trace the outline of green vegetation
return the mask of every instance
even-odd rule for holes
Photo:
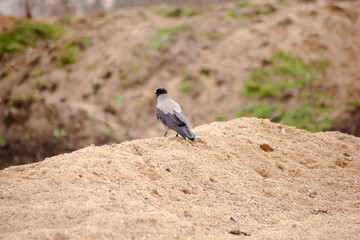
[[[226,12],[225,15],[227,18],[235,19],[242,18],[241,15],[234,11],[230,10]]]
[[[114,115],[116,114],[116,110],[115,109],[111,104],[108,104],[103,107],[103,111],[111,114]]]
[[[47,89],[47,82],[44,80],[37,80],[35,83],[35,87],[39,90],[43,90]]]
[[[272,97],[278,97],[282,94],[284,90],[295,90],[300,89],[309,84],[319,81],[319,74],[329,65],[328,61],[317,61],[310,65],[305,63],[302,59],[294,57],[288,54],[282,53],[275,53],[272,58],[269,64],[259,69],[255,69],[250,76],[245,82],[241,94],[243,96],[250,96],[255,98]],[[319,65],[323,66],[320,69]]]
[[[273,5],[268,3],[262,4],[252,4],[248,1],[241,1],[234,4],[237,9],[227,11],[225,14],[226,17],[235,19],[240,18],[244,16],[250,17],[256,15],[264,15],[277,11],[277,8]],[[244,11],[240,9],[245,9],[243,8],[249,8],[245,11]]]
[[[0,134],[0,144],[1,146],[4,142],[4,139],[2,134]]]
[[[199,91],[199,86],[201,86],[201,79],[197,78],[197,74],[190,70],[184,70],[182,73],[182,79],[180,87],[180,92],[185,94],[191,92],[195,94]],[[200,69],[199,71],[201,71]]]
[[[56,128],[54,130],[53,128],[53,133],[52,133],[55,138],[61,138],[65,136],[66,136],[66,131],[64,129]]]
[[[91,39],[87,37],[80,37],[79,40],[78,38],[76,42],[75,40],[76,45],[77,45],[82,49],[83,49],[88,46],[91,45]]]
[[[86,68],[87,71],[92,71],[96,69],[97,65],[97,63],[92,63],[94,64],[87,65]]]
[[[307,102],[300,103],[292,110],[284,110],[279,117],[282,123],[286,125],[291,125],[300,128],[306,129],[314,132],[319,131],[326,129],[330,127],[332,123],[332,119],[327,115],[329,110],[325,107],[320,105],[316,106],[313,106]]]
[[[313,62],[314,66],[317,72],[321,72],[325,70],[330,64],[330,61],[328,60],[316,60],[314,61]]]
[[[63,21],[67,23],[70,23],[77,18],[75,17],[77,16],[69,14],[65,14],[62,18],[62,22]]]
[[[168,17],[179,17],[183,16],[187,17],[191,17],[200,13],[192,7],[178,7],[180,8],[162,9],[152,9],[152,12],[158,15]]]
[[[0,82],[2,79],[6,79],[8,76],[9,78],[9,76],[8,72],[5,71],[1,73],[0,78]]]
[[[285,53],[275,53],[269,62],[268,62],[261,67],[253,70],[249,77],[244,83],[242,90],[239,96],[245,99],[247,103],[242,109],[235,110],[235,117],[250,116],[261,118],[271,118],[272,121],[294,126],[312,131],[320,131],[328,128],[332,125],[332,121],[328,114],[328,107],[322,103],[327,96],[320,92],[315,93],[311,91],[319,80],[322,73],[330,63],[329,61],[318,60],[308,64],[301,59]],[[296,105],[289,109],[285,107],[289,105],[288,100],[296,98]]]
[[[359,101],[357,100],[353,100],[351,103],[352,106],[354,107],[358,107],[359,105]]]
[[[182,93],[186,93],[190,92],[191,85],[189,81],[184,81],[181,83],[181,87],[180,90]]]
[[[124,80],[127,76],[127,74],[123,71],[125,70],[120,69],[119,72],[119,76],[121,80]]]
[[[98,83],[94,83],[93,82],[92,87],[95,92],[96,93],[100,88],[100,84]]]
[[[268,105],[267,103],[261,103],[253,103],[245,105],[246,106],[242,109],[239,109],[235,110],[235,116],[237,117],[250,116],[260,118],[269,118],[275,109],[275,107],[273,106]]]
[[[56,62],[56,66],[60,68],[65,66],[66,65],[71,64],[75,62],[79,59],[81,58],[81,51],[91,44],[91,40],[90,39],[85,37],[81,37],[75,41],[71,41],[66,43],[62,53]]]
[[[227,121],[227,117],[226,116],[222,114],[218,114],[216,117],[217,121],[223,122]]]
[[[112,132],[111,126],[110,128],[107,124],[106,127],[105,125],[103,131],[106,135],[110,135]]]
[[[33,94],[24,95],[22,94],[18,94],[11,96],[9,100],[9,104],[17,103],[21,105],[25,103],[25,102],[34,101],[37,99],[35,95]]]
[[[182,8],[183,15],[187,17],[191,17],[195,15],[198,15],[199,13],[200,12],[191,7],[184,7],[186,8]]]
[[[9,74],[6,72],[2,74],[0,78],[0,80],[3,79],[7,81],[12,81],[13,79],[13,77]]]
[[[208,76],[211,74],[211,70],[209,68],[203,67],[202,69],[201,67],[200,73],[201,73]]]
[[[277,9],[274,5],[266,3],[267,4],[261,4],[255,5],[256,7],[256,14],[259,15],[264,15],[277,11]]]
[[[249,7],[252,5],[247,1],[240,1],[242,2],[238,2],[234,5],[238,8],[244,8]]]
[[[57,81],[53,83],[51,89],[53,91],[55,91],[59,89],[59,87],[60,83]]]
[[[63,67],[66,65],[71,64],[78,60],[79,59],[81,55],[80,53],[80,49],[77,45],[72,42],[68,42],[70,43],[67,43],[63,52],[57,60],[56,62],[56,66],[59,67]]]
[[[54,25],[37,22],[16,21],[13,31],[11,31],[0,34],[0,57],[7,52],[13,52],[20,51],[24,48],[36,42],[40,38],[56,38],[63,34],[65,30]]]
[[[123,96],[122,94],[115,94],[114,96],[113,94],[112,101],[116,103],[121,103],[122,102],[124,97]]]
[[[30,94],[25,98],[29,101],[33,101],[37,100],[37,98],[34,94]]]
[[[158,51],[163,51],[167,49],[170,40],[179,34],[188,30],[189,30],[189,27],[185,25],[182,25],[174,27],[164,28],[157,29],[155,33],[150,37],[150,43],[144,47],[149,48]]]
[[[121,89],[125,88],[126,84],[124,81],[120,81],[119,83],[118,81],[117,87]]]
[[[38,78],[42,76],[43,74],[43,70],[41,69],[36,69],[32,71],[32,75],[33,77]]]
[[[221,34],[214,30],[213,31],[205,32],[200,33],[200,37],[202,37],[206,38],[210,40],[219,40],[221,38]]]
[[[188,27],[183,25],[179,26],[166,28],[163,28],[157,29],[154,35],[153,36],[154,39],[167,38],[169,38],[178,34],[184,31],[188,30]]]
[[[187,80],[191,78],[191,71],[189,70],[184,70],[182,73],[184,81],[185,80]]]
[[[29,134],[25,134],[23,137],[24,140],[26,141],[30,140],[30,135]]]

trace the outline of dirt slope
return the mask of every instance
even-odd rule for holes
[[[88,147],[69,154],[55,156],[38,163],[8,168],[0,172],[0,239],[67,239],[71,238],[90,239],[287,239],[356,239],[360,233],[360,139],[352,136],[336,132],[312,133],[254,118],[241,118],[225,123],[213,123],[194,128],[198,138],[193,142],[174,137],[136,140],[120,144]],[[237,230],[243,232],[242,238],[228,233]]]

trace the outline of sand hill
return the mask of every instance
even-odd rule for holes
[[[255,118],[241,118],[225,123],[213,123],[194,128],[198,138],[193,142],[174,137],[136,140],[119,144],[87,147],[71,153],[48,158],[38,163],[7,168],[0,172],[0,239],[196,239],[357,239],[360,233],[360,138],[336,132],[313,133]]]

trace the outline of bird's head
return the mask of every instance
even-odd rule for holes
[[[167,94],[167,90],[163,88],[158,88],[155,93],[157,97],[162,94]]]

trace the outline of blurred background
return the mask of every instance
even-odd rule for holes
[[[268,118],[272,121],[301,128],[312,132],[336,130],[360,137],[360,1],[344,1],[317,0],[309,1],[283,0],[261,1],[254,0],[232,1],[200,0],[196,1],[156,0],[96,0],[80,1],[58,0],[0,0],[0,170],[8,166],[40,161],[47,157],[76,150],[91,144],[98,145],[116,143],[137,138],[162,137],[164,133],[162,125],[155,120],[156,101],[155,90],[160,87],[165,87],[173,98],[180,103],[192,128],[215,121],[226,121],[241,117]]]

